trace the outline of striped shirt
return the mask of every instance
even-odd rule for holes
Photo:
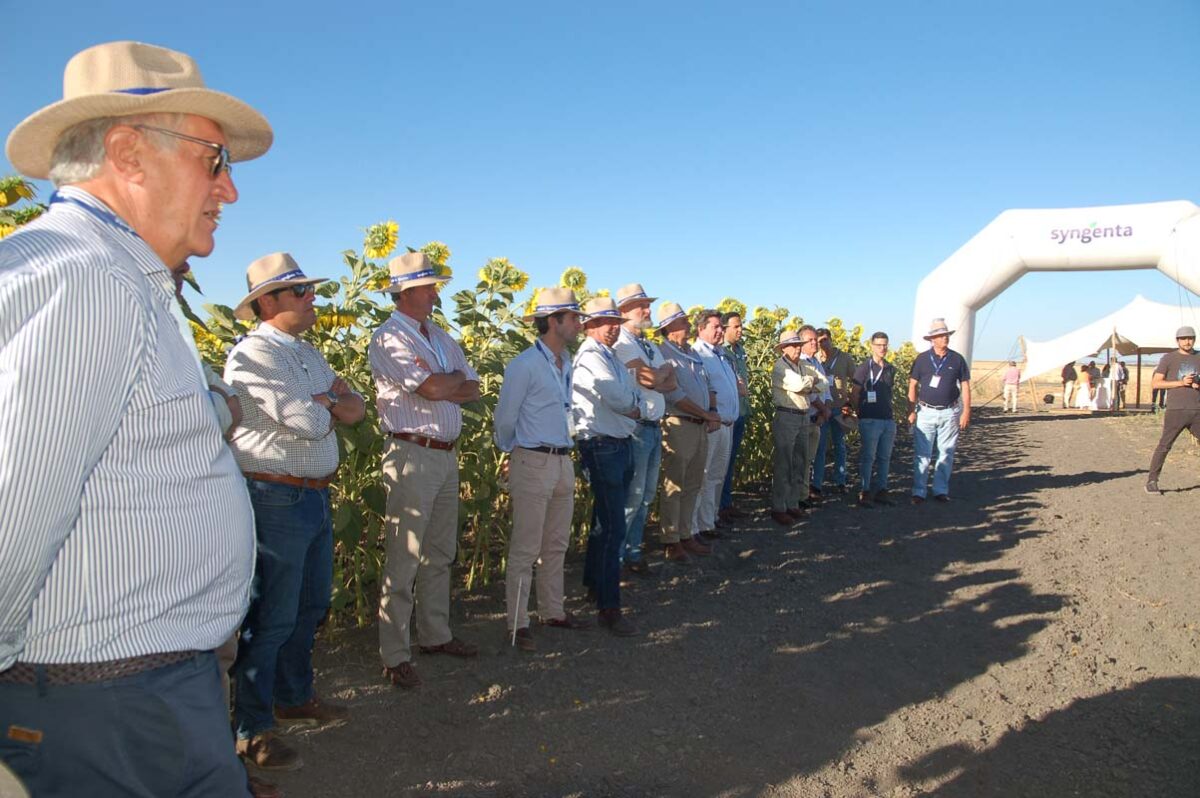
[[[625,415],[635,408],[644,409],[639,392],[628,369],[619,361],[613,350],[593,338],[588,337],[583,342],[575,356],[572,401],[574,422],[579,437],[584,439],[600,436],[623,438],[631,437],[636,429],[636,420]]]
[[[368,349],[369,361],[377,388],[377,408],[384,432],[407,432],[449,442],[456,440],[461,432],[463,412],[458,404],[447,400],[431,401],[419,395],[416,390],[434,373],[450,373],[457,370],[465,374],[468,381],[478,381],[479,377],[467,362],[459,345],[436,324],[426,320],[422,328],[431,336],[428,340],[419,330],[416,320],[397,310],[375,331]]]
[[[494,434],[497,445],[502,451],[511,452],[514,447],[531,448],[546,446],[568,448],[573,446],[571,423],[572,366],[569,351],[561,354],[562,368],[556,366],[554,353],[540,340],[512,360],[506,367],[494,415]]]
[[[328,391],[336,377],[324,358],[311,344],[276,328],[269,323],[262,323],[238,343],[229,354],[223,377],[237,390],[243,417],[229,443],[242,471],[289,475],[302,478],[324,478],[338,468],[338,445],[330,411],[312,399],[313,395]]]
[[[60,189],[47,214],[0,242],[0,575],[0,670],[15,662],[54,663],[102,661],[159,652],[216,648],[238,627],[247,607],[255,554],[252,513],[243,477],[221,435],[201,373],[174,317],[175,287],[170,272],[144,241],[102,203],[78,188]]]

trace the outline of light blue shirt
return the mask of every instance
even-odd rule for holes
[[[626,367],[621,363],[613,350],[592,338],[586,338],[575,356],[573,381],[572,404],[576,432],[581,439],[602,436],[625,438],[632,436],[636,428],[636,420],[624,415],[636,407],[642,409],[639,391]]]
[[[724,424],[736,421],[740,412],[740,406],[737,387],[737,376],[727,357],[720,352],[712,345],[699,339],[692,346],[693,351],[699,356],[709,377],[712,388],[716,395],[716,411]]]
[[[544,446],[568,448],[573,446],[569,425],[570,421],[572,366],[569,351],[561,354],[562,368],[556,366],[554,353],[540,341],[515,357],[506,367],[497,405],[494,414],[494,435],[497,446],[503,451],[511,452],[514,447],[535,448]]]

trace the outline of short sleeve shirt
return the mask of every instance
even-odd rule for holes
[[[1169,381],[1183,380],[1187,375],[1200,372],[1200,354],[1185,355],[1175,350],[1162,356],[1154,373],[1161,374]],[[1200,408],[1200,391],[1185,386],[1166,390],[1166,410],[1190,410]]]
[[[852,378],[852,383],[860,388],[859,403],[856,410],[861,419],[892,419],[892,398],[895,379],[895,366],[885,361],[882,367],[876,365],[873,359],[869,359],[855,368]],[[868,401],[873,395],[874,401]]]
[[[919,353],[913,364],[910,377],[919,383],[918,400],[923,403],[937,407],[948,407],[957,404],[961,392],[959,384],[970,381],[969,366],[960,354],[952,350],[948,350],[943,358],[938,359],[932,349]]]

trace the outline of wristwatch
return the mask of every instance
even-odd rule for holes
[[[325,396],[329,399],[331,408],[337,405],[339,401],[339,397],[331,390],[326,392]]]

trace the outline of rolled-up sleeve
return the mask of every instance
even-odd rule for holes
[[[330,433],[332,420],[330,411],[312,399],[312,394],[307,392],[307,381],[296,377],[286,365],[287,358],[269,357],[265,349],[273,344],[256,337],[248,337],[231,352],[223,378],[236,389],[242,402],[251,402],[275,422],[302,439],[319,440]]]

